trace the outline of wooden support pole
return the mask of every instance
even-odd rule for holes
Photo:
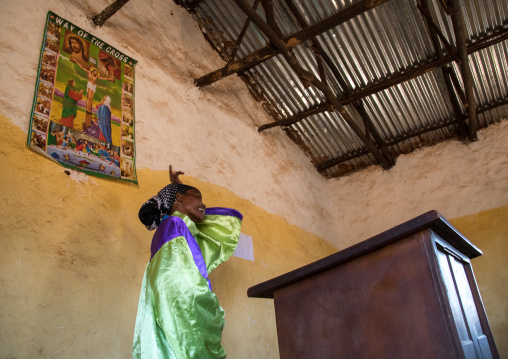
[[[262,5],[265,12],[266,19],[267,23],[275,32],[279,38],[282,38],[282,33],[278,26],[278,25],[275,18],[275,14],[273,6],[273,1],[271,0],[262,0]]]
[[[286,37],[283,41],[289,50],[299,44],[327,31],[375,7],[380,5],[390,0],[360,0],[347,8],[319,22],[299,31],[291,36]],[[243,59],[233,62],[227,71],[223,75],[223,69],[219,69],[199,78],[194,81],[198,87],[203,87],[211,84],[219,80],[224,77],[247,70],[265,61],[279,53],[277,49],[273,46],[269,45],[248,55]]]
[[[245,35],[248,28],[251,22],[251,21],[248,17],[236,41],[235,46],[226,65],[223,69],[224,73],[227,73],[231,64],[234,60],[237,52]],[[260,0],[255,0],[253,7],[255,9],[256,9],[258,5]]]
[[[92,22],[96,25],[100,27],[101,26],[111,17],[125,5],[129,0],[116,0],[110,5],[104,9],[101,13],[97,15],[92,18]]]
[[[316,53],[318,68],[321,79],[322,82],[326,84],[324,73],[324,66],[321,61],[322,58],[327,65],[343,90],[347,97],[351,96],[352,91],[340,73],[332,60],[325,50],[320,44],[317,38],[311,38],[310,40],[312,48]],[[384,151],[383,144],[384,142],[366,112],[362,101],[353,104],[357,112],[364,122],[367,137],[369,135],[368,130],[372,132],[376,143],[379,145],[382,152]],[[302,29],[308,28],[307,22],[298,9],[292,0],[285,0],[291,12]],[[302,114],[292,117],[289,122],[290,124],[295,123],[301,119],[303,119]],[[324,110],[330,111],[330,105],[325,105],[321,107]]]
[[[349,86],[346,82],[343,77],[338,70],[333,61],[325,50],[318,41],[315,37],[310,39],[311,45],[318,51],[338,82],[340,86],[346,95],[349,96],[351,92]],[[308,28],[307,22],[298,9],[292,0],[285,0],[288,7],[302,29]]]
[[[289,126],[300,121],[305,118],[317,114],[327,111],[334,110],[327,104],[321,104],[321,105],[298,114],[292,117],[282,120],[269,123],[262,125],[258,128],[258,132],[261,132],[265,130],[273,127],[282,126]]]
[[[447,68],[447,72],[456,91],[459,98],[464,106],[466,106],[466,102],[467,102],[465,93],[464,92],[461,87],[459,80],[456,74],[451,68]]]
[[[469,66],[468,55],[463,18],[460,7],[459,0],[451,0],[452,10],[451,18],[455,35],[456,44],[460,61],[460,68],[466,96],[466,109],[469,121],[469,141],[477,141],[477,132],[478,124],[476,112],[476,101],[474,95],[474,84],[470,67]]]
[[[394,74],[391,78],[377,84],[370,85],[356,91],[348,98],[339,99],[342,105],[346,105],[354,102],[360,99],[384,90],[391,87],[420,76],[427,72],[434,70],[451,62],[456,60],[454,57],[448,54],[441,59],[435,60],[416,67],[406,72]],[[478,51],[508,39],[508,27],[502,30],[467,47],[467,53],[470,54]]]
[[[444,35],[441,30],[434,22],[432,18],[428,9],[428,5],[424,2],[424,6],[417,4],[417,7],[424,18],[429,28],[429,31],[433,31],[439,38],[448,50],[449,53],[452,54],[456,53],[457,50],[450,44]],[[436,48],[437,52],[439,48]]]
[[[367,154],[370,152],[367,150],[361,150],[351,153],[350,153],[342,157],[329,160],[321,164],[316,167],[317,171],[321,173],[332,167],[333,167],[339,164],[359,157]]]
[[[445,82],[454,113],[457,119],[458,123],[458,135],[462,138],[466,138],[469,131],[467,127],[466,121],[466,116],[462,112],[459,103],[455,94],[454,89],[456,89],[459,96],[462,92],[460,87],[454,87],[453,82],[451,75],[453,71],[449,68],[442,67],[441,69]]]
[[[451,69],[447,66],[441,67],[441,71],[452,107],[456,118],[458,121],[458,133],[461,138],[465,138],[468,133],[467,125],[465,121],[466,118],[463,114],[455,93]],[[427,22],[428,30],[436,52],[439,59],[443,59],[443,55],[438,38],[440,31],[433,22],[431,17],[427,0],[420,0],[421,4],[417,5]],[[455,87],[460,98],[463,93],[460,87],[455,84]],[[452,52],[449,49],[449,53],[456,52],[455,48]]]
[[[300,77],[309,82],[322,92],[326,99],[342,116],[346,122],[353,130],[379,163],[385,168],[391,167],[392,165],[372,142],[368,140],[365,134],[352,118],[343,106],[338,102],[336,97],[332,90],[326,85],[321,82],[314,74],[304,69],[290,52],[286,46],[273,30],[269,27],[251,6],[248,0],[235,0],[235,2],[246,15],[255,23],[259,30],[263,32],[267,36],[270,41],[283,56],[289,65]]]
[[[418,77],[425,73],[437,69],[455,60],[452,56],[448,55],[441,58],[425,64],[403,73],[396,74],[389,79],[382,82],[365,87],[354,92],[350,96],[338,99],[341,105],[345,106],[356,102],[364,98],[382,91],[391,87]],[[508,39],[508,27],[468,46],[468,53],[473,53],[506,40]],[[293,124],[306,117],[304,112],[289,119],[280,120],[262,126],[258,129],[259,131],[278,126],[286,126]],[[325,104],[312,111],[311,115],[317,114],[329,110]]]
[[[386,144],[388,146],[392,146],[404,141],[420,135],[457,124],[460,122],[456,119],[450,119],[434,126],[417,131],[409,133],[401,137],[399,137],[391,141]],[[363,151],[357,152],[342,157],[329,160],[317,166],[317,171],[322,172],[334,166],[339,164],[353,159],[359,157],[368,153],[368,151]],[[504,99],[496,103],[477,109],[477,113],[482,113],[493,109],[498,107],[503,106],[508,104],[508,99]]]

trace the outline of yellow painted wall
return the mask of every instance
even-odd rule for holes
[[[142,276],[149,256],[152,232],[147,231],[136,218],[141,204],[168,183],[168,172],[145,169],[138,170],[139,186],[116,181],[91,177],[74,172],[69,176],[62,167],[25,147],[26,134],[5,117],[0,116],[0,292],[0,358],[129,358]],[[335,249],[325,241],[294,226],[220,187],[184,176],[184,181],[201,189],[207,206],[235,207],[245,215],[241,231],[253,238],[255,262],[233,257],[214,271],[211,276],[212,283],[226,314],[226,325],[223,336],[223,343],[229,358],[278,358],[278,350],[272,300],[246,298],[246,292],[249,287],[333,253]]]
[[[483,212],[450,220],[451,224],[482,251],[483,255],[471,261],[478,285],[496,343],[501,358],[508,358],[508,267],[507,263],[508,243],[508,205]]]
[[[151,235],[137,220],[139,205],[167,184],[168,172],[145,169],[138,170],[139,186],[121,182],[86,176],[73,171],[71,177],[65,174],[65,169],[25,147],[26,134],[4,117],[0,116],[0,246],[0,358],[125,358],[129,356],[142,276],[149,254]],[[226,309],[226,325],[223,335],[223,343],[230,358],[278,358],[273,300],[247,298],[246,291],[251,286],[321,258],[336,251],[328,243],[267,212],[221,187],[184,176],[184,181],[201,189],[207,206],[223,206],[239,209],[245,216],[241,232],[253,237],[255,262],[233,257],[214,271],[211,279],[221,304]],[[504,259],[508,250],[508,205],[472,215],[449,220],[453,225],[484,252],[484,256],[474,259],[472,263],[501,357],[508,357],[508,270]]]

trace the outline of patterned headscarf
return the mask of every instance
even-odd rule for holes
[[[138,216],[141,222],[145,225],[148,230],[153,230],[158,227],[162,218],[169,213],[176,199],[176,193],[180,193],[182,194],[191,189],[196,189],[194,187],[183,184],[171,183],[159,191],[157,195],[154,196],[141,206]]]

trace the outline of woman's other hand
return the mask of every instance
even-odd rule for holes
[[[185,173],[180,171],[173,172],[172,167],[173,166],[169,165],[169,170],[170,182],[173,183],[182,184],[182,182],[179,178],[179,175],[181,175]]]

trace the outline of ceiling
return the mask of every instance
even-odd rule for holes
[[[466,142],[477,141],[477,131],[508,117],[508,4],[505,0],[206,0],[174,0],[193,14],[207,40],[225,61],[224,67],[194,80],[197,86],[204,87],[233,74],[238,74],[274,121],[258,128],[261,133],[277,125],[307,154],[318,171],[327,178],[338,177],[375,164],[390,169],[399,155],[452,138]]]

